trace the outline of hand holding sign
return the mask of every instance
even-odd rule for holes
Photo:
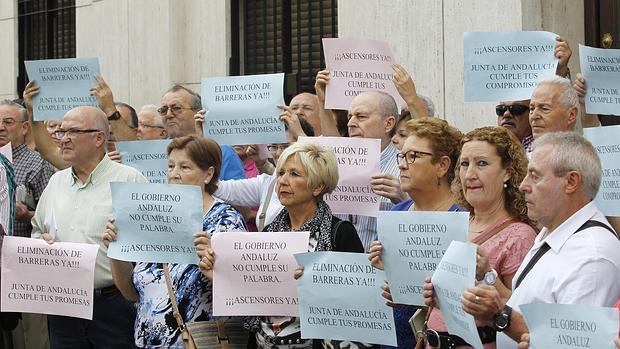
[[[212,250],[210,236],[205,232],[199,232],[193,235],[195,236],[194,244],[196,247],[196,251],[200,261],[198,265],[201,272],[206,277],[211,281],[213,280],[213,266],[215,261],[213,249]]]

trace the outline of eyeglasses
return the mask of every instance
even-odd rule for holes
[[[0,124],[4,124],[5,126],[9,126],[9,127],[13,125],[18,121],[12,118],[0,118]]]
[[[57,139],[61,139],[66,136],[67,137],[71,139],[73,139],[79,134],[98,132],[102,132],[101,130],[95,129],[70,129],[68,130],[58,130],[53,133],[52,136]]]
[[[157,109],[157,112],[162,116],[168,115],[167,114],[169,110],[170,110],[172,114],[177,114],[186,109],[192,110],[192,108],[190,107],[183,107],[175,105],[171,105],[173,106],[163,106]]]
[[[164,129],[164,126],[154,125],[148,124],[141,122],[138,123],[139,127],[154,128]]]
[[[282,144],[275,144],[267,145],[267,148],[269,151],[274,153],[278,151],[283,151],[291,145],[288,143],[284,143]]]
[[[514,104],[509,106],[503,105],[498,105],[494,108],[496,109],[496,113],[498,116],[502,116],[506,111],[507,110],[513,115],[520,115],[524,113],[529,110],[529,106],[526,106],[518,104]]]
[[[406,161],[407,167],[415,162],[416,159],[422,157],[419,155],[425,155],[432,156],[433,154],[431,153],[411,150],[404,153],[400,153],[396,154],[396,156],[397,164],[400,165],[404,159]]]

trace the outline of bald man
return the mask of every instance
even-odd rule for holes
[[[301,119],[305,119],[312,127],[316,135],[318,136],[322,134],[321,131],[320,108],[319,101],[316,95],[308,92],[304,92],[295,96],[291,101],[289,106],[296,115]]]
[[[112,205],[110,183],[114,181],[146,183],[146,179],[140,172],[131,167],[114,162],[106,154],[109,132],[107,117],[101,109],[90,107],[77,107],[66,113],[57,134],[60,140],[61,158],[71,166],[55,173],[50,180],[39,201],[32,223],[33,227],[32,234],[33,238],[42,238],[49,243],[56,241],[96,244],[100,246],[95,265],[93,316],[92,320],[61,316],[48,316],[51,349],[93,347],[134,348],[133,329],[136,312],[132,304],[124,299],[114,284],[109,259],[101,238],[107,218],[112,215]],[[56,225],[56,236],[49,235],[49,225],[53,220]]]

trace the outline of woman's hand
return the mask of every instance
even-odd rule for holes
[[[369,251],[368,258],[371,262],[371,265],[375,268],[379,269],[380,270],[384,270],[384,266],[382,260],[382,256],[383,247],[380,241],[373,241],[371,244]]]
[[[396,204],[406,199],[408,195],[401,190],[399,179],[391,175],[386,173],[381,174],[373,175],[370,182],[373,192],[378,195],[385,197],[391,200],[392,203]]]
[[[476,261],[476,280],[481,281],[484,277],[486,273],[492,269],[489,263],[489,257],[487,252],[482,246],[477,246]]]
[[[213,280],[214,253],[211,247],[211,241],[209,236],[205,231],[194,234],[195,239],[194,244],[196,247],[196,252],[200,260],[198,265],[201,272],[206,277],[211,281]]]
[[[294,279],[297,280],[303,275],[304,269],[303,267],[299,266],[295,269],[294,274]]]
[[[330,78],[330,74],[329,70],[325,69],[318,72],[315,81],[315,89],[317,97],[318,98],[320,107],[323,108],[325,101],[325,93],[326,87],[329,82]]]
[[[115,220],[114,217],[108,217],[106,224],[106,227],[103,234],[102,239],[103,242],[106,248],[109,247],[109,244],[117,239],[117,229],[114,223]]]
[[[434,288],[432,283],[431,281],[431,277],[427,276],[424,281],[423,288],[423,294],[424,302],[427,306],[432,307],[439,309],[439,306],[436,300],[434,292]]]
[[[524,333],[521,337],[518,345],[518,349],[528,349],[529,347],[530,337],[529,333]]]

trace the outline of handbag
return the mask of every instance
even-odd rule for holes
[[[204,321],[193,321],[186,324],[183,320],[179,311],[169,271],[168,264],[164,262],[163,269],[168,291],[173,311],[173,315],[178,325],[182,332],[183,345],[185,349],[246,349],[248,340],[248,331],[244,329],[241,321],[234,320]]]
[[[433,308],[427,307],[420,309],[414,314],[410,320],[410,323],[416,337],[416,342],[415,349],[421,349],[425,347],[426,334],[428,321],[432,312]],[[475,238],[470,241],[480,246],[485,242],[510,225],[519,221],[518,220],[511,217],[498,226],[484,232]],[[422,324],[421,318],[424,317],[424,321]]]

